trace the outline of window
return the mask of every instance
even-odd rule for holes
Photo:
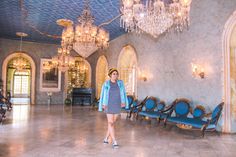
[[[105,56],[100,56],[102,57],[99,57],[96,68],[96,98],[99,98],[100,96],[102,86],[104,82],[108,79],[108,74],[107,76],[108,70],[108,64],[106,59]]]
[[[14,93],[12,94],[17,95],[24,95],[28,96],[29,94],[29,72],[23,71],[22,72],[16,71],[14,74]]]
[[[129,46],[125,46],[121,51],[118,62],[118,67],[120,74],[120,79],[123,80],[125,85],[126,91],[128,95],[132,95],[137,96],[137,62],[136,53],[133,47],[128,45]]]

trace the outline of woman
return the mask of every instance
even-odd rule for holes
[[[115,123],[121,111],[121,107],[128,107],[128,102],[124,85],[123,81],[118,79],[119,74],[117,69],[113,68],[111,68],[108,73],[110,80],[107,81],[103,84],[101,93],[100,97],[99,106],[99,111],[103,111],[104,110],[107,116],[108,126],[108,128],[107,133],[103,142],[104,144],[108,144],[108,140],[110,136],[112,138],[113,144],[112,143],[113,148],[118,148],[119,146],[116,140],[115,136],[115,132],[114,127],[115,127]]]

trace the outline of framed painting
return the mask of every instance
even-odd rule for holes
[[[42,57],[40,64],[40,91],[47,92],[57,92],[61,91],[61,71],[59,71],[57,67],[53,66],[52,59],[43,59]]]

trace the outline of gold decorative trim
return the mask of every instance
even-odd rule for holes
[[[192,129],[192,126],[191,125],[181,124],[176,124],[177,127],[182,129],[186,129],[187,130]]]

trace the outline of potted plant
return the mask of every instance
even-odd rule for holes
[[[70,98],[69,99],[68,95],[64,102],[65,105],[71,105],[72,102]]]

